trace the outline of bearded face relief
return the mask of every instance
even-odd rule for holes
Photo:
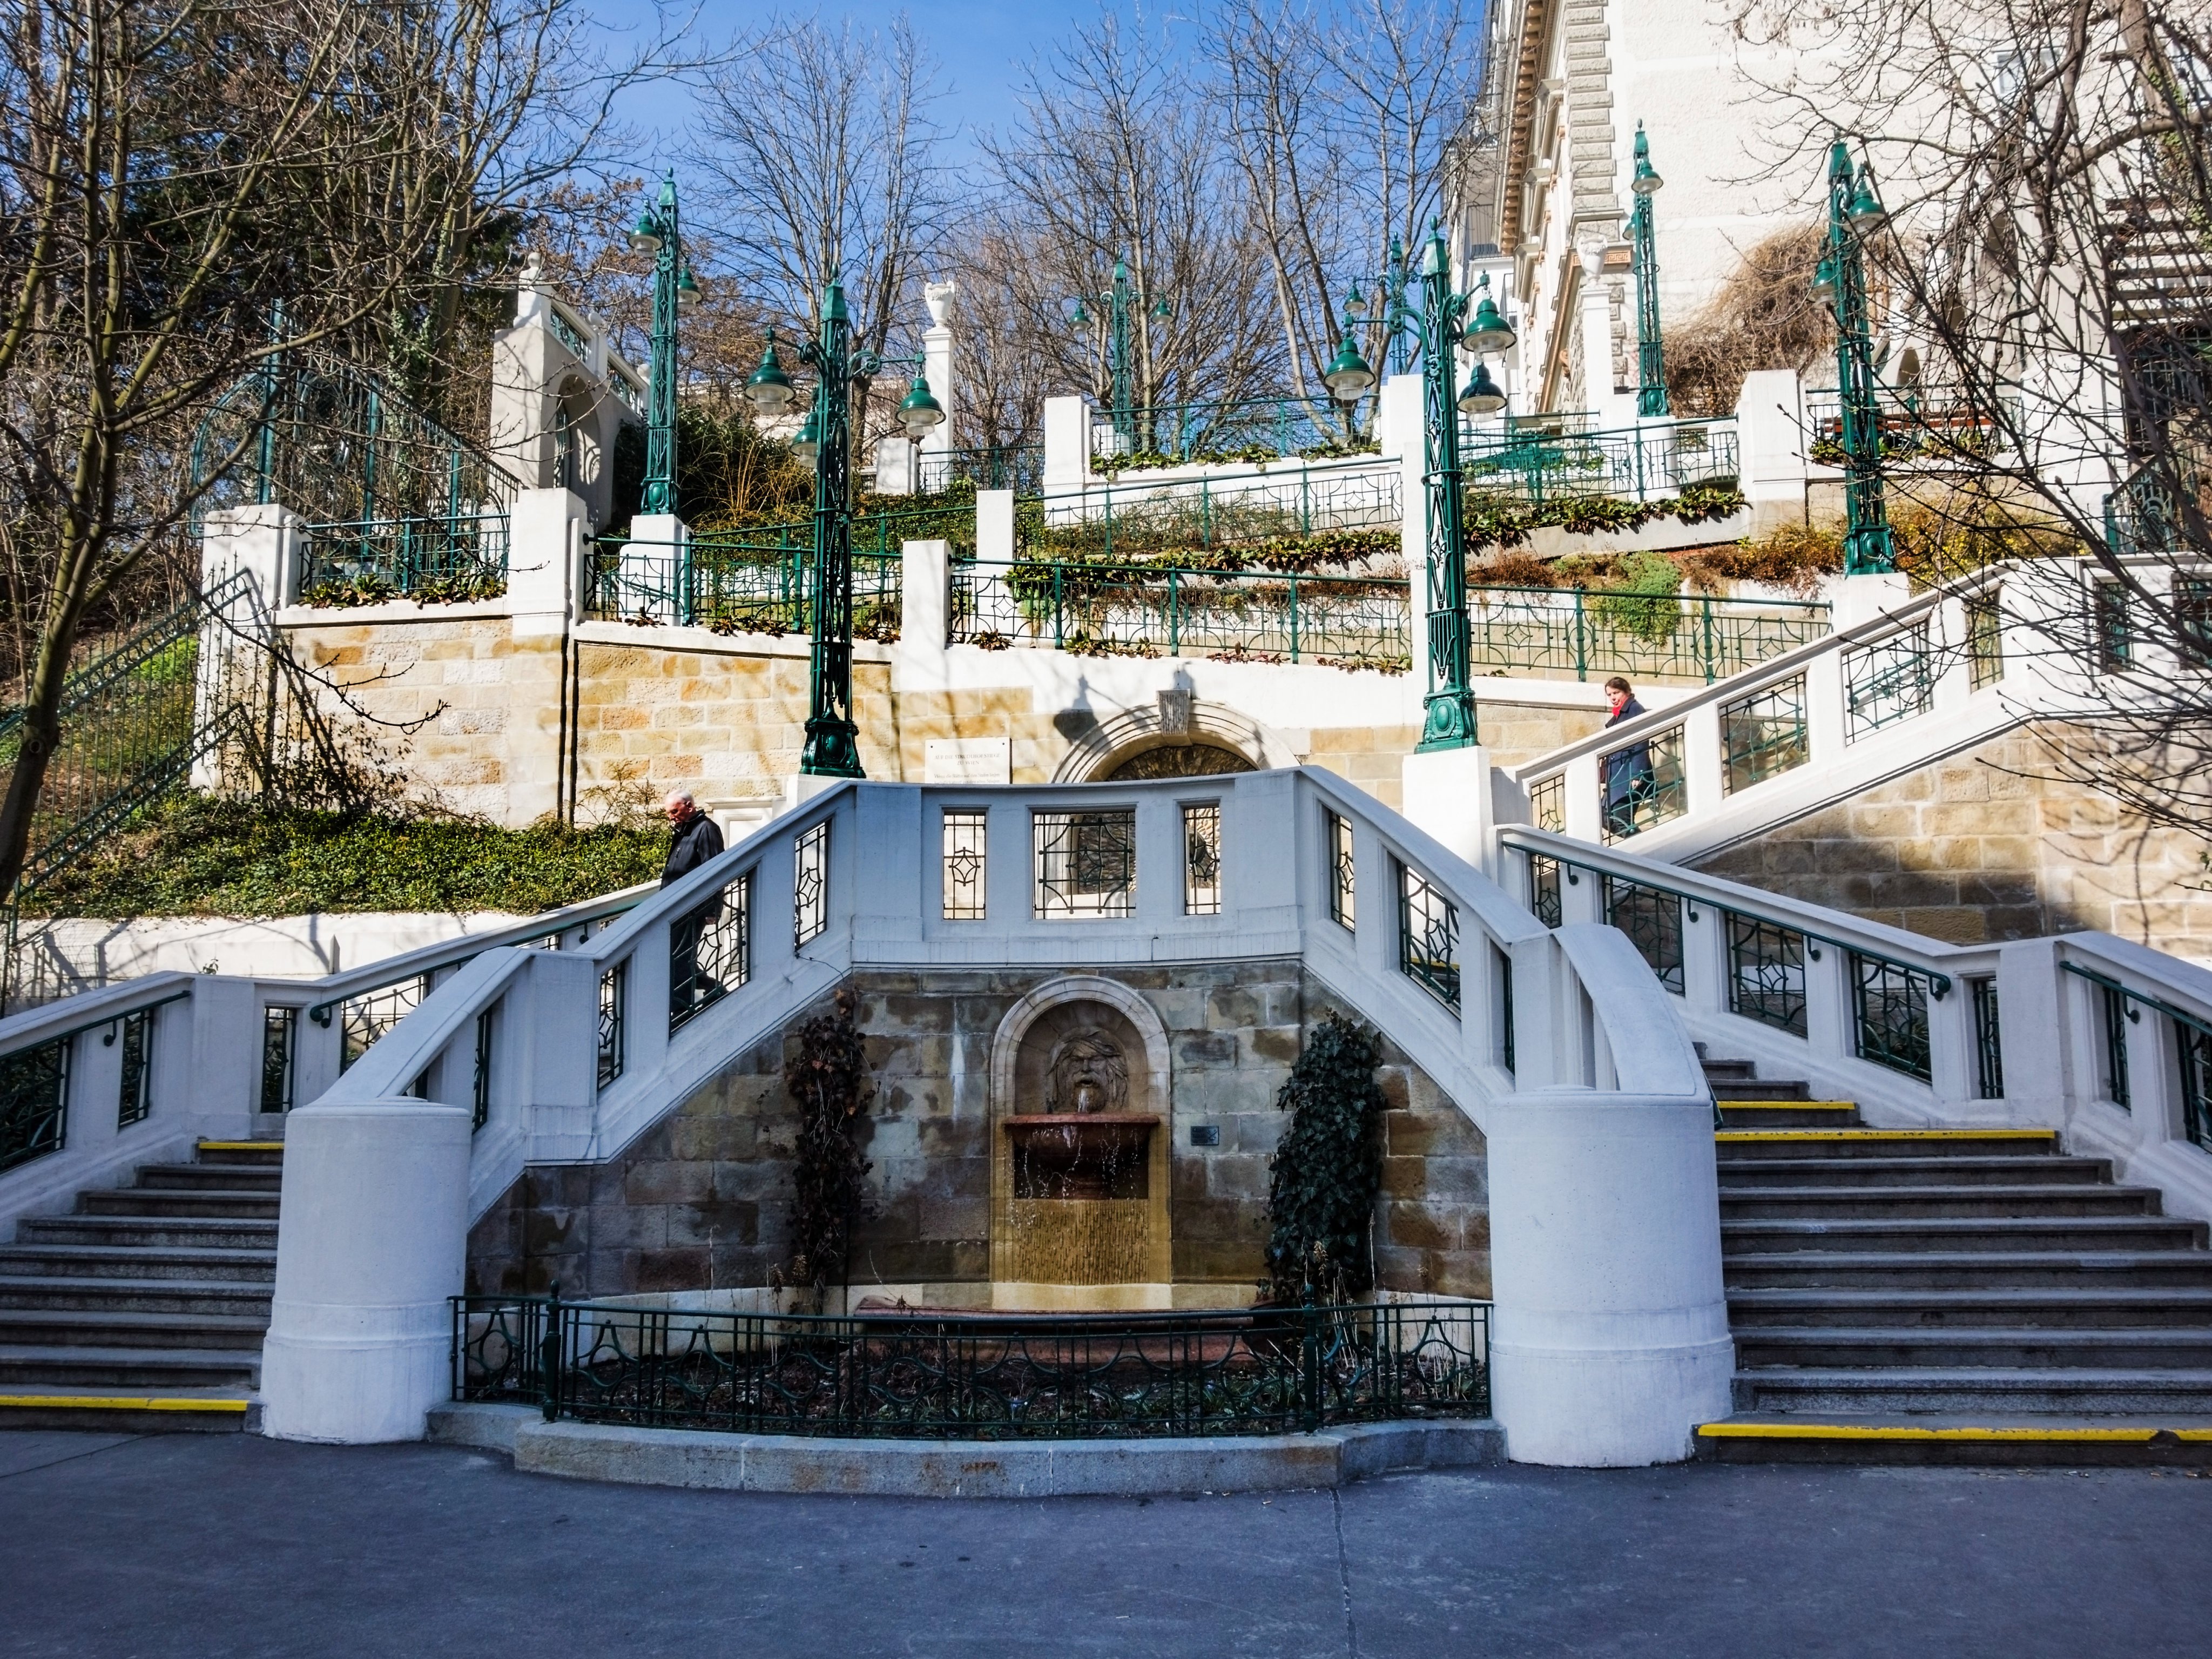
[[[1066,1036],[1054,1049],[1048,1071],[1050,1112],[1066,1114],[1120,1113],[1127,1108],[1128,1085],[1127,1064],[1118,1043],[1103,1030],[1089,1030]]]

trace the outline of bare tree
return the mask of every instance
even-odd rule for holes
[[[715,147],[706,158],[720,197],[715,206],[725,268],[770,317],[814,331],[819,325],[824,281],[834,273],[842,281],[859,345],[884,354],[907,343],[918,319],[920,283],[942,245],[952,204],[952,180],[934,110],[945,94],[934,63],[902,15],[883,33],[811,19],[775,19],[737,38],[708,81],[703,125]],[[854,385],[854,440],[863,445],[888,429],[890,399],[869,420],[871,380],[862,378]]]
[[[22,735],[0,811],[0,894],[13,889],[56,742],[64,684],[77,638],[158,550],[173,546],[194,504],[250,440],[197,469],[186,462],[201,417],[276,352],[325,346],[424,370],[449,349],[485,246],[520,196],[574,163],[605,116],[573,55],[575,0],[447,0],[396,9],[321,0],[13,0],[0,50],[0,512],[15,551],[13,605],[31,617]]]
[[[2046,726],[2055,769],[2115,794],[2156,823],[2207,836],[2212,807],[2212,46],[2201,6],[2144,0],[1853,0],[1819,19],[1760,0],[1741,8],[1745,36],[1804,46],[1790,83],[1771,88],[1780,133],[1800,140],[1789,165],[1811,165],[1843,109],[1879,167],[1892,217],[1872,244],[1881,299],[1878,349],[1900,394],[1885,416],[1884,446],[1917,461],[1889,471],[1892,494],[1950,520],[1980,557],[2031,555],[2003,586],[2014,646],[2049,655],[2072,698]]]

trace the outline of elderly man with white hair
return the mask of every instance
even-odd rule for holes
[[[668,794],[664,807],[673,828],[671,848],[664,867],[661,886],[666,886],[709,861],[725,850],[724,837],[713,820],[699,810],[690,793],[678,792]]]

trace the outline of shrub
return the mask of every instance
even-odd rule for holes
[[[1385,1101],[1373,1074],[1380,1056],[1380,1041],[1371,1030],[1332,1012],[1311,1032],[1276,1103],[1292,1114],[1291,1124],[1271,1162],[1267,1295],[1276,1304],[1300,1304],[1309,1300],[1352,1300],[1368,1292],[1375,1281],[1370,1233],[1381,1173],[1380,1121]]]

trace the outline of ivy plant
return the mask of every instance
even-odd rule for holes
[[[793,1257],[777,1278],[781,1284],[811,1292],[818,1311],[827,1285],[845,1282],[852,1229],[868,1212],[863,1184],[870,1166],[854,1138],[861,1113],[873,1093],[855,1017],[857,1000],[849,987],[839,988],[828,1011],[807,1019],[787,1058],[782,1073],[787,1091],[799,1110],[799,1134],[792,1176],[794,1201]]]
[[[1380,1040],[1372,1030],[1332,1012],[1309,1036],[1276,1103],[1292,1117],[1271,1164],[1266,1296],[1276,1305],[1355,1299],[1371,1290],[1375,1279],[1370,1231],[1381,1176],[1380,1124],[1385,1102],[1374,1074],[1380,1057]]]

